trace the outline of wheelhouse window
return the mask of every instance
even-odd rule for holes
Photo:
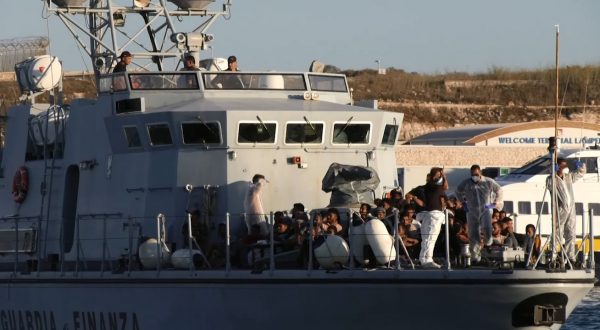
[[[166,124],[151,124],[147,125],[148,132],[150,140],[152,146],[160,146],[171,145],[173,144],[171,135],[169,125],[165,123]]]
[[[198,144],[221,144],[221,135],[220,126],[218,122],[188,122],[186,123],[182,123],[181,126],[183,138],[183,143],[187,145]]]
[[[323,141],[324,123],[317,123],[311,122],[309,123],[304,122],[300,123],[287,123],[286,127],[285,138],[285,144],[321,144]]]
[[[238,133],[237,142],[241,144],[257,143],[266,144],[274,144],[275,142],[277,125],[276,122],[260,122],[240,122],[238,126]]]
[[[142,146],[140,136],[136,126],[127,126],[122,128],[123,129],[127,143],[127,147],[130,148],[138,148]]]
[[[580,203],[575,203],[575,207],[576,215],[583,215],[584,211],[584,208],[583,203],[578,202]]]
[[[383,145],[395,145],[397,138],[398,131],[399,127],[398,125],[389,125],[389,124],[385,126],[382,142]]]
[[[594,215],[600,215],[600,203],[589,203],[588,206],[589,206],[589,210],[592,210]]]
[[[504,201],[504,203],[503,210],[507,213],[509,214],[514,212],[514,205],[512,201]]]
[[[307,77],[309,77],[309,82],[312,90],[316,91],[335,92],[347,92],[347,87],[345,77],[341,76],[317,75],[311,74]]]
[[[528,201],[524,202],[518,202],[518,210],[519,214],[532,214],[531,211],[531,203]]]
[[[515,174],[534,175],[543,174],[547,175],[550,174],[551,168],[551,159],[546,157],[540,158],[533,161],[518,169],[511,172],[511,174]]]
[[[549,214],[549,211],[548,202],[542,203],[543,202],[536,202],[536,205],[535,212],[538,213],[540,212],[541,209],[541,214]],[[543,208],[542,209],[542,205],[543,203]]]
[[[143,74],[129,74],[129,82],[132,90],[180,90],[199,89],[198,76],[196,72],[180,72],[182,73],[168,74],[147,73]]]
[[[370,141],[371,123],[334,123],[332,144],[368,144]]]

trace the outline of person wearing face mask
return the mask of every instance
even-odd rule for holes
[[[446,197],[445,193],[448,189],[448,181],[444,173],[442,168],[434,167],[430,170],[429,179],[424,188],[424,200],[420,202],[423,204],[424,210],[417,215],[417,220],[421,221],[421,235],[422,241],[419,259],[423,268],[440,268],[441,266],[433,261],[433,255],[436,241],[445,218],[443,211]]]
[[[577,250],[575,246],[576,231],[576,217],[574,196],[573,189],[573,184],[582,178],[586,172],[586,168],[585,163],[577,162],[576,164],[577,168],[575,172],[570,173],[566,159],[558,158],[556,164],[557,164],[556,179],[556,187],[558,218],[558,225],[561,233],[564,239],[564,250],[572,265],[576,260]],[[546,181],[548,189],[552,195],[552,178],[550,174]]]
[[[482,176],[479,165],[474,165],[470,167],[471,178],[465,180],[457,187],[456,194],[467,203],[468,207],[467,217],[468,231],[470,241],[469,246],[472,263],[478,263],[481,258],[480,234],[483,230],[483,241],[485,246],[490,246],[493,242],[492,213],[494,208],[499,209],[503,208],[502,188],[496,181],[490,178]]]

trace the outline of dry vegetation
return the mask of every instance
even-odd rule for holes
[[[553,119],[555,98],[555,69],[513,71],[500,68],[492,68],[487,73],[472,74],[456,72],[441,74],[426,74],[410,73],[391,68],[386,75],[378,75],[375,70],[343,71],[348,77],[356,100],[367,99],[376,99],[380,101],[380,107],[387,110],[403,112],[406,116],[402,134],[405,139],[433,130],[461,125],[542,120]],[[564,119],[599,122],[600,112],[600,66],[570,66],[560,70],[561,101],[565,107],[560,111]],[[65,94],[67,101],[82,97],[91,98],[95,97],[95,88],[93,80],[89,77],[70,77],[65,79]],[[0,115],[4,114],[7,107],[17,102],[19,91],[15,82],[0,82]],[[340,71],[332,66],[327,66],[326,71]],[[40,97],[37,102],[44,102],[48,97]]]

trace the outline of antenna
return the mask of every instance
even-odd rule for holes
[[[208,45],[214,38],[206,32],[218,17],[230,17],[231,0],[225,0],[219,11],[211,11],[214,0],[167,0],[144,0],[45,0],[44,5],[46,10],[58,18],[73,36],[78,44],[90,57],[96,75],[109,73],[116,62],[119,54],[126,50],[132,53],[136,70],[148,70],[152,65],[159,71],[174,70],[180,59],[186,54],[191,53],[200,59],[199,52],[208,49]],[[178,25],[185,26],[187,30],[181,32]],[[84,41],[89,39],[89,45]]]

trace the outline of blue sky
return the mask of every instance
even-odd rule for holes
[[[392,0],[357,1],[353,0],[233,0],[232,17],[229,21],[219,20],[210,31],[217,37],[213,43],[215,55],[225,57],[231,54],[237,54],[242,70],[306,70],[313,58],[346,69],[375,68],[375,59],[380,59],[383,66],[400,68],[409,71],[440,73],[451,71],[484,72],[495,66],[512,69],[550,67],[554,62],[554,24],[561,25],[561,65],[600,64],[600,0],[504,0],[500,1],[480,0],[420,0],[416,1]],[[3,1],[3,9],[0,13],[0,40],[18,37],[47,35],[46,20],[42,18],[42,0]],[[84,61],[65,27],[53,16],[49,25],[53,53],[62,59],[68,69],[84,69]],[[90,68],[89,59],[85,63]]]

